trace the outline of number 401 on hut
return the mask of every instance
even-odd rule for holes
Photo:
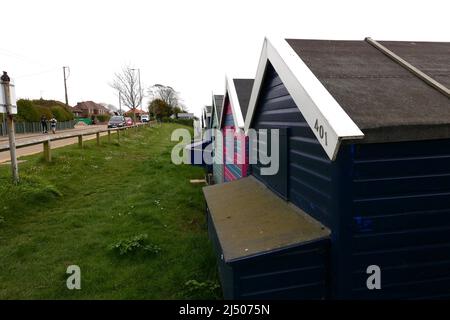
[[[319,124],[319,120],[317,118],[315,122],[314,128],[317,132],[321,140],[324,141],[326,147],[328,145],[327,134],[327,130],[326,132],[323,126],[324,125]]]

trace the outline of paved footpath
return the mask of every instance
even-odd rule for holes
[[[56,137],[62,135],[69,133],[83,133],[87,131],[91,131],[97,129],[106,129],[106,125],[93,125],[89,126],[82,126],[71,129],[63,130],[58,132],[54,135],[50,133],[46,135],[51,135]],[[37,145],[20,148],[17,149],[17,157],[20,157],[34,154],[42,152],[43,148],[42,143]],[[78,143],[78,137],[55,141],[52,141],[51,147],[54,149],[73,144]],[[43,134],[16,134],[16,141],[24,142],[28,140],[32,140],[45,135]],[[9,151],[0,152],[0,164],[10,161],[10,155]],[[0,145],[8,144],[8,137],[3,137],[3,135],[0,139]],[[96,138],[95,134],[83,137],[83,140],[90,140]],[[108,134],[105,132],[101,134],[102,136]]]

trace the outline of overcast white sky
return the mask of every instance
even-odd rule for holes
[[[362,39],[367,36],[382,40],[450,41],[450,0],[369,1],[290,1],[274,0],[268,1],[220,0],[162,0],[158,1],[130,0],[124,1],[104,0],[38,0],[8,0],[0,4],[0,25],[10,30],[1,32],[0,49],[0,67],[5,70],[15,79],[17,97],[64,100],[62,65],[70,66],[71,73],[68,82],[69,104],[74,105],[79,101],[90,100],[118,105],[117,97],[108,84],[116,71],[126,64],[141,69],[142,84],[146,87],[156,83],[170,85],[179,91],[189,110],[198,114],[203,106],[211,103],[211,92],[222,94],[224,89],[224,77],[226,73],[239,77],[254,77],[264,37],[267,33],[289,37],[323,39]]]

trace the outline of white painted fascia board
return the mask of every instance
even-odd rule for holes
[[[360,139],[364,138],[364,134],[358,127],[297,54],[290,46],[285,39],[279,38],[271,38],[270,40],[266,37],[264,43],[250,100],[245,125],[245,131],[248,132],[253,117],[267,62],[270,61],[283,83],[289,93],[320,143],[331,160],[335,160],[338,151],[342,140],[351,139]]]
[[[225,102],[228,97],[227,84],[227,76],[225,76],[225,90],[224,97],[222,103],[222,107],[220,117],[217,119],[219,120],[218,125],[218,129],[221,130],[222,126],[223,115],[224,113],[225,106]]]
[[[225,105],[225,101],[227,97],[230,103],[234,121],[236,129],[243,129],[245,124],[243,118],[242,112],[240,106],[239,101],[233,79],[233,77],[226,75],[225,80],[225,92],[224,99],[222,105],[221,115],[220,119],[219,128],[223,127],[222,126],[223,118]]]
[[[237,93],[234,82],[234,78],[227,75],[226,80],[227,86],[227,90],[229,97],[230,102],[234,120],[236,129],[237,128],[244,128],[245,125],[244,120]]]
[[[267,64],[268,59],[267,54],[267,38],[265,38],[263,44],[259,61],[256,76],[255,74],[254,82],[252,90],[250,97],[244,128],[247,135],[254,113],[262,84],[263,79]]]

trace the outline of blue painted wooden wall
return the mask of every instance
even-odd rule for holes
[[[411,298],[450,297],[450,140],[405,142],[397,143],[345,145],[341,147],[335,162],[330,161],[273,68],[269,63],[265,74],[262,88],[251,127],[258,129],[268,129],[281,128],[287,130],[287,151],[283,162],[284,166],[277,176],[260,176],[260,164],[252,165],[252,173],[275,191],[327,226],[332,230],[331,259],[331,290],[333,298]],[[366,286],[366,267],[372,264],[380,265],[382,273],[382,290],[368,290]]]

